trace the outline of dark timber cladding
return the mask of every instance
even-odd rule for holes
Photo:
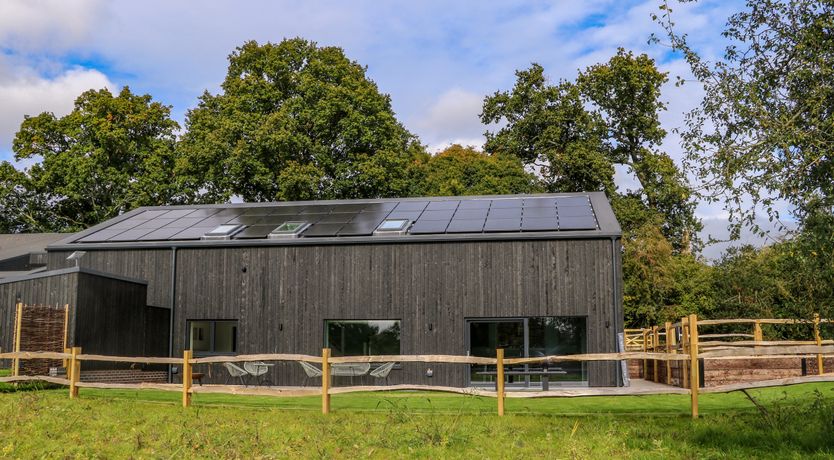
[[[74,249],[88,252],[79,262],[84,267],[148,281],[148,305],[173,308],[173,355],[179,357],[187,343],[187,320],[238,320],[237,353],[267,353],[278,352],[320,354],[325,320],[400,320],[400,353],[405,354],[467,354],[466,319],[553,316],[578,316],[587,318],[587,352],[615,352],[617,332],[622,330],[621,281],[619,227],[603,194],[601,193],[501,197],[439,198],[157,208],[141,209],[81,233],[49,247],[49,270],[69,266],[66,258]],[[407,363],[391,374],[391,383],[402,382],[462,386],[468,381],[466,366],[431,366]],[[589,385],[618,385],[618,363],[589,363]],[[316,221],[297,238],[270,240],[265,235],[282,222]],[[299,366],[282,365],[269,374],[274,384],[297,385],[304,380]],[[404,235],[388,236],[372,232],[385,219],[406,219],[413,224]],[[245,229],[225,240],[200,240],[193,236],[232,223],[244,225]],[[171,239],[173,230],[159,230],[190,216],[188,232],[177,226],[181,239]],[[426,367],[434,367],[434,378],[426,377]]]
[[[70,305],[67,346],[81,346],[86,353],[98,354],[160,356],[167,355],[167,340],[169,320],[169,309],[146,306],[146,282],[115,276],[86,268],[72,267],[13,278],[0,279],[0,317],[2,324],[0,331],[0,345],[5,350],[12,350],[15,310],[16,301],[31,305]],[[87,363],[85,369],[101,369],[113,366],[96,363]]]

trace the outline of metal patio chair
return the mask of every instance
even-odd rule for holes
[[[312,378],[322,377],[323,373],[322,370],[311,364],[303,361],[299,361],[299,363],[303,369],[306,375],[306,377],[302,386],[306,386],[308,381]]]
[[[375,369],[370,372],[370,376],[384,381],[385,385],[388,385],[388,378],[390,373],[394,367],[396,363],[394,362],[389,362],[381,365]]]
[[[249,372],[242,368],[232,363],[223,363],[223,365],[227,370],[229,374],[226,379],[225,384],[228,384],[230,379],[236,378],[240,380],[241,385],[246,385],[244,378],[245,376],[249,375]]]
[[[270,365],[263,362],[245,362],[243,365],[244,370],[254,377],[258,386],[262,385],[262,376],[268,373]]]

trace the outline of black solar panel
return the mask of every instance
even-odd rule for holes
[[[360,213],[354,217],[351,221],[351,223],[359,223],[367,225],[372,225],[376,226],[384,220],[388,214],[386,213]]]
[[[243,215],[238,217],[237,217],[230,220],[226,223],[233,224],[254,225],[260,222],[265,216],[247,215]]]
[[[491,207],[492,209],[501,208],[521,208],[523,204],[523,199],[502,199],[500,200],[493,200]]]
[[[310,214],[302,214],[291,216],[286,216],[291,218],[289,219],[295,221],[311,223],[311,224],[319,222],[323,218],[329,214]]]
[[[181,232],[183,230],[180,228],[160,228],[149,233],[139,238],[140,241],[162,240],[166,240],[168,239],[177,233]]]
[[[558,213],[560,217],[572,217],[593,216],[593,212],[590,206],[574,206],[570,207],[558,207]]]
[[[169,237],[169,240],[183,240],[200,239],[202,236],[216,228],[216,226],[212,226],[210,227],[192,227],[184,229],[181,232],[177,233],[171,237]]]
[[[189,216],[182,218],[178,219],[166,225],[165,227],[178,228],[186,228],[190,227],[195,226],[205,219],[207,217],[193,217]]]
[[[458,210],[481,209],[489,209],[491,204],[492,200],[484,199],[477,200],[473,200],[469,201],[467,200],[461,201],[458,207]]]
[[[110,238],[115,236],[125,231],[126,230],[113,230],[108,228],[83,237],[78,241],[85,242],[103,242]]]
[[[592,216],[572,217],[565,217],[559,216],[559,230],[589,230],[597,228],[596,220]]]
[[[299,214],[303,215],[310,214],[325,214],[330,213],[333,207],[329,205],[311,205],[307,206],[300,210]]]
[[[143,219],[145,220],[154,218],[159,217],[168,212],[168,210],[147,210],[133,217],[132,219]]]
[[[429,203],[426,209],[427,211],[448,210],[454,210],[459,206],[460,201],[453,200],[451,201],[434,201]]]
[[[376,224],[365,222],[352,222],[344,225],[339,231],[337,235],[340,236],[371,236],[378,226],[378,224]]]
[[[421,214],[421,211],[393,211],[386,217],[389,219],[406,219],[414,221],[418,219]]]
[[[554,208],[556,205],[556,200],[552,198],[525,198],[523,201],[523,206],[526,208],[536,208],[545,207]]]
[[[526,217],[522,219],[521,228],[524,231],[557,231],[559,227],[557,219],[554,217],[541,218],[535,217]]]
[[[556,202],[558,207],[574,206],[589,206],[589,198],[582,196],[584,197],[564,197],[556,198]]]
[[[521,225],[520,219],[516,218],[517,219],[487,219],[484,228],[484,232],[510,232],[519,231]]]
[[[537,217],[542,218],[547,217],[551,217],[555,218],[557,215],[557,209],[554,205],[554,207],[542,207],[522,208],[522,217]]]
[[[289,221],[296,220],[294,215],[272,215],[259,217],[256,222],[248,223],[245,225],[271,225],[275,227],[285,222]],[[253,215],[248,217],[254,217]]]
[[[369,203],[363,208],[362,212],[389,212],[397,207],[397,202],[382,202],[380,203]]]
[[[427,201],[405,201],[397,204],[394,210],[397,211],[423,211],[427,206],[429,202]]]
[[[133,228],[148,221],[147,219],[130,218],[114,224],[108,227],[108,229],[113,230],[122,230],[122,231]]]
[[[444,220],[440,221],[428,220],[419,220],[411,227],[410,232],[412,234],[434,234],[445,233],[447,227],[449,222]]]
[[[341,228],[346,224],[339,223],[334,224],[315,224],[313,225],[302,233],[302,237],[329,237],[336,236]]]
[[[447,233],[478,233],[482,232],[485,223],[485,219],[453,219],[449,224],[446,230]]]
[[[358,211],[353,213],[335,213],[324,216],[317,222],[321,223],[347,223],[357,216],[358,216]]]
[[[281,206],[268,208],[270,215],[293,215],[298,214],[307,208],[304,206],[296,206],[288,205],[286,206]]]
[[[156,218],[144,222],[139,224],[134,228],[138,228],[155,229],[160,228],[177,220],[173,218]]]
[[[488,208],[483,208],[479,209],[459,209],[455,212],[454,217],[456,219],[485,219],[488,212]]]
[[[277,208],[273,207],[254,207],[256,208],[251,208],[244,211],[241,215],[248,216],[263,216],[268,215],[276,211]]]
[[[266,238],[271,231],[275,229],[279,225],[268,224],[270,225],[257,225],[246,227],[245,229],[234,235],[234,239],[243,239],[262,238]]]
[[[132,241],[136,240],[152,231],[152,229],[132,229],[110,238],[106,241]]]
[[[519,219],[522,214],[522,208],[491,208],[489,211],[488,218],[491,219],[511,219],[509,218]]]
[[[451,219],[454,213],[454,210],[437,210],[433,211],[425,210],[421,215],[418,221],[429,220],[445,220],[447,221]]]
[[[199,226],[204,227],[210,227],[214,226],[215,227],[226,223],[234,218],[234,217],[228,215],[224,216],[216,215],[218,216],[211,216],[206,218],[199,222]]]
[[[193,218],[200,217],[204,217],[202,218],[208,217],[215,214],[220,211],[220,209],[214,208],[204,208],[200,209],[196,209],[191,213],[189,213],[187,217]]]
[[[161,217],[174,219],[184,217],[189,214],[195,211],[195,209],[178,209],[169,211],[163,215]]]
[[[249,205],[205,208],[191,207],[145,210],[77,241],[86,243],[138,241],[179,240],[196,240],[220,225],[229,224],[245,226],[235,239],[267,238],[269,233],[284,222],[293,221],[305,222],[312,225],[300,236],[311,237],[356,236],[371,236],[385,218],[413,221],[410,234],[448,234],[496,232],[597,230],[599,226],[588,194],[556,197],[547,196],[500,198],[442,198],[399,201],[395,199],[367,203],[357,202],[303,203],[299,204]]]

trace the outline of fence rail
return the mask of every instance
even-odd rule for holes
[[[80,348],[65,349],[65,353],[21,351],[0,354],[0,359],[26,360],[33,359],[47,359],[64,360],[68,378],[49,376],[13,376],[0,378],[0,382],[16,382],[39,381],[68,386],[71,399],[77,397],[79,388],[146,389],[181,392],[183,407],[190,407],[194,393],[213,393],[291,397],[322,395],[322,413],[330,413],[330,396],[355,392],[406,390],[438,391],[497,398],[497,414],[504,415],[504,398],[564,397],[598,395],[670,394],[690,394],[692,418],[698,418],[698,393],[714,393],[769,386],[775,386],[814,381],[834,381],[834,374],[822,374],[808,377],[749,383],[744,385],[728,385],[700,390],[698,359],[754,359],[816,355],[820,361],[823,356],[834,356],[834,340],[821,340],[818,324],[829,321],[816,318],[810,322],[799,320],[721,320],[699,321],[693,314],[677,323],[666,323],[664,327],[626,331],[627,344],[639,344],[644,350],[615,353],[560,355],[529,358],[504,358],[503,349],[496,350],[496,358],[450,355],[388,355],[332,357],[328,348],[323,349],[321,356],[301,354],[258,354],[194,358],[188,349],[181,358],[165,357],[134,357],[82,354]],[[505,366],[528,364],[545,364],[563,362],[590,362],[638,360],[648,361],[681,362],[685,384],[683,388],[674,387],[636,391],[624,388],[562,390],[558,392],[544,391],[505,392],[503,375]],[[331,365],[343,363],[377,363],[382,362],[422,362],[479,365],[496,365],[496,390],[418,385],[331,387]],[[276,361],[317,363],[322,365],[322,384],[320,389],[310,388],[252,387],[229,385],[192,385],[192,366],[197,364],[247,362]],[[144,383],[134,384],[80,382],[81,364],[85,362],[117,362],[182,365],[183,384]],[[745,324],[751,322],[756,326],[755,340],[699,342],[698,327],[702,325],[729,324]],[[759,324],[785,324],[789,323],[812,323],[815,328],[815,341],[763,341]],[[658,380],[656,365],[653,379]]]

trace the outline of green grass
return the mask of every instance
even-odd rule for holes
[[[507,399],[507,416],[495,416],[495,399],[437,393],[406,392],[332,395],[332,414],[321,415],[319,397],[289,398],[195,394],[191,409],[180,408],[180,394],[167,392],[81,389],[80,399],[69,401],[66,390],[24,391],[0,394],[0,456],[25,458],[38,457],[122,458],[126,457],[249,458],[323,457],[328,458],[507,458],[830,458],[834,453],[834,385],[826,383],[757,390],[749,392],[768,410],[765,416],[743,394],[701,395],[701,420],[691,421],[687,395],[526,399]]]

